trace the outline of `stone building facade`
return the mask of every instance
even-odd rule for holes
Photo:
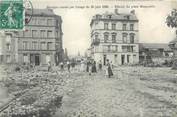
[[[62,29],[62,21],[61,17],[57,15],[50,9],[34,9],[33,12],[31,21],[27,24],[25,25],[25,29],[24,31],[10,32],[11,36],[9,36],[11,39],[12,44],[10,48],[13,50],[15,49],[17,52],[15,59],[16,63],[22,64],[27,63],[29,63],[35,65],[46,65],[49,61],[53,64],[59,64],[59,62],[63,60],[63,46],[62,38],[63,34]],[[11,56],[11,58],[8,62],[14,62],[14,61]],[[8,34],[9,33],[6,33],[6,38]],[[16,43],[12,42],[13,41],[15,41],[16,39]],[[12,46],[17,45],[15,48]]]
[[[1,31],[0,34],[0,42],[1,40],[0,45],[0,63],[6,63],[8,64],[13,63],[17,63],[18,59],[18,42],[17,33],[13,32],[11,32]]]
[[[106,60],[109,59],[114,65],[135,64],[139,62],[139,48],[138,44],[139,40],[139,34],[138,22],[139,22],[135,14],[134,10],[129,13],[126,14],[118,13],[118,9],[117,11],[116,9],[114,13],[105,13],[101,15],[100,14],[96,14],[92,19],[90,24],[91,28],[91,55],[93,59],[97,62],[101,60],[104,65],[106,64]]]

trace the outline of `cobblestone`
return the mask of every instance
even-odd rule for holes
[[[82,73],[77,76],[72,75],[68,80],[68,84],[66,87],[66,94],[63,99],[63,104],[61,108],[56,114],[55,117],[114,117],[164,117],[173,117],[177,116],[177,110],[175,106],[175,98],[171,99],[171,104],[169,103],[170,99],[163,96],[169,95],[169,93],[175,97],[177,93],[169,89],[165,92],[162,87],[172,87],[172,89],[176,89],[176,84],[167,81],[174,76],[170,70],[166,68],[162,69],[154,69],[154,72],[148,68],[142,68],[144,69],[138,67],[134,69],[125,67],[124,67],[114,69],[114,77],[109,79],[104,75],[104,71],[94,74],[90,76],[86,73]],[[164,77],[162,85],[159,83],[163,80],[159,77],[157,78],[158,74],[161,74],[161,72],[167,72],[166,77],[168,77],[165,82]],[[140,80],[140,75],[145,78],[151,73],[151,79],[153,78],[157,79],[156,81]],[[151,88],[154,86],[159,87],[158,90]],[[160,89],[161,94],[157,95]],[[159,95],[163,100],[163,101],[158,97]],[[147,71],[151,71],[148,74]]]

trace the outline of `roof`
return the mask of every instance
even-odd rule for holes
[[[92,21],[91,21],[90,25],[92,25],[93,21],[98,20],[114,20],[117,21],[115,20],[119,21],[117,20],[122,21],[137,21],[138,23],[138,19],[136,15],[134,14],[136,13],[116,13],[118,12],[112,13],[106,12],[102,14],[97,14],[92,17]]]
[[[126,13],[122,14],[124,13],[119,14],[121,13],[117,14],[109,13],[104,13],[102,16],[103,19],[113,19],[122,20],[138,20],[135,14],[130,13]],[[107,17],[111,15],[111,18]],[[127,16],[129,16],[129,18],[127,19]]]
[[[164,49],[166,51],[171,51],[171,50],[168,43],[140,43],[139,46],[140,51],[142,49]]]

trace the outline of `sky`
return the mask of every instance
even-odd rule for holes
[[[148,43],[167,43],[173,39],[175,38],[175,36],[174,29],[167,27],[165,23],[166,17],[171,11],[173,7],[177,7],[177,3],[175,2],[162,2],[162,0],[154,1],[155,2],[149,1],[143,2],[139,1],[137,2],[133,1],[135,2],[112,1],[99,2],[99,1],[95,2],[96,0],[93,3],[93,0],[87,0],[87,2],[77,2],[80,0],[31,0],[34,8],[45,8],[48,6],[57,6],[58,8],[53,10],[56,14],[61,16],[63,21],[62,26],[63,34],[64,32],[63,39],[63,44],[64,48],[67,48],[69,56],[70,55],[76,55],[79,51],[82,55],[90,46],[90,40],[91,42],[90,34],[91,30],[90,27],[90,23],[92,16],[99,13],[101,14],[107,11],[110,12],[114,12],[114,6],[127,6],[125,5],[134,6],[141,6],[139,5],[148,6],[152,6],[154,7],[146,8],[118,8],[119,13],[127,13],[131,11],[129,10],[135,9],[136,14],[139,20],[139,42]],[[96,9],[92,8],[86,9],[77,8],[73,9],[67,8],[62,8],[60,7],[81,6],[87,6],[96,5],[107,5],[112,8],[98,8]],[[81,0],[79,1],[83,1],[85,0]]]

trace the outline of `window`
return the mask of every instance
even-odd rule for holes
[[[133,61],[134,63],[138,61],[135,60],[137,60],[136,55],[133,55]]]
[[[122,46],[122,52],[127,52],[127,46]]]
[[[116,53],[118,50],[118,46],[116,44],[115,49],[116,47]]]
[[[127,52],[133,52],[133,46],[127,46]]]
[[[38,37],[37,30],[32,30],[32,37]]]
[[[33,17],[31,21],[32,26],[33,25],[37,25],[38,24],[37,20],[38,19]]]
[[[127,43],[127,33],[123,33],[122,36],[123,43]]]
[[[9,63],[11,62],[11,56],[10,55],[6,55],[6,62]]]
[[[24,31],[24,36],[27,37],[31,37],[31,31],[27,29],[28,30]]]
[[[99,39],[98,38],[98,34],[95,35],[95,40]]]
[[[112,18],[112,15],[110,15],[106,16],[110,19]]]
[[[108,29],[108,23],[104,23],[104,29]]]
[[[23,44],[23,50],[27,50],[28,48],[28,42],[24,41]]]
[[[47,50],[52,50],[52,42],[48,42],[47,45]]]
[[[6,37],[6,41],[7,43],[11,43],[11,39],[12,35],[11,34],[7,34]]]
[[[10,51],[11,49],[10,44],[8,42],[6,45],[7,50]]]
[[[23,61],[24,63],[28,63],[29,61],[27,54],[23,54]]]
[[[108,50],[107,46],[103,46],[103,51],[106,52],[107,52],[107,48]]]
[[[116,24],[114,22],[112,25],[112,30],[116,30]]]
[[[50,26],[54,25],[52,23],[52,19],[48,19],[47,21],[47,25]]]
[[[112,36],[112,43],[116,43],[116,33],[113,33]]]
[[[46,37],[45,34],[45,30],[41,30],[40,32],[40,36],[41,38]]]
[[[130,63],[130,55],[127,55],[127,63]]]
[[[123,29],[125,32],[127,25],[127,24],[123,24]]]
[[[104,42],[106,43],[107,42],[109,37],[109,33],[105,33],[104,36]]]
[[[45,42],[41,42],[41,48],[42,50],[46,50],[46,43]]]
[[[32,42],[32,48],[33,50],[37,50],[38,48],[37,42]]]
[[[134,24],[130,24],[130,30],[133,31],[134,29]]]
[[[50,31],[47,31],[47,37],[51,38],[52,36],[52,31],[48,30]]]
[[[38,24],[41,25],[46,25],[46,21],[45,18],[42,18],[40,19]]]
[[[122,51],[125,52],[133,52],[133,46],[122,46]]]
[[[134,38],[135,34],[130,34],[130,43],[134,43]]]
[[[115,52],[119,51],[118,50],[118,46],[117,45],[113,45],[115,46],[112,46],[112,50]]]
[[[111,48],[109,44],[108,46],[108,52],[112,51],[111,50]]]

